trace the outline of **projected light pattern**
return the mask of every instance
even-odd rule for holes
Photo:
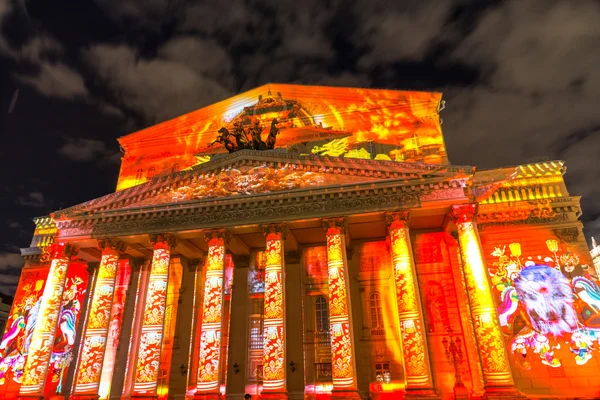
[[[283,243],[281,229],[276,225],[265,226],[266,242],[265,259],[266,257],[264,304],[264,345],[263,388],[265,392],[280,392],[285,391],[285,340],[284,335],[285,317],[283,255]]]
[[[328,269],[330,324],[332,360],[332,370],[334,390],[338,389],[345,390],[356,388],[355,377],[355,362],[353,358],[353,344],[352,331],[349,311],[350,307],[348,295],[348,288],[347,267],[344,255],[344,240],[342,232],[343,226],[342,221],[335,221],[326,226]]]
[[[110,324],[112,306],[119,255],[119,251],[107,244],[103,250],[95,286],[92,296],[90,315],[87,322],[81,355],[81,359],[78,369],[75,390],[75,395],[92,394],[97,394],[99,387],[106,347],[107,336]]]
[[[0,393],[17,396],[23,373],[23,370],[37,319],[41,303],[41,297],[47,277],[49,265],[41,267],[23,269],[12,307],[0,345]]]
[[[581,257],[555,238],[540,236],[537,241],[531,241],[523,246],[518,242],[495,245],[490,255],[495,258],[490,267],[491,280],[499,301],[498,313],[501,326],[507,338],[507,347],[513,355],[516,363],[523,371],[532,371],[543,366],[558,368],[564,366],[566,358],[573,358],[577,366],[584,366],[596,355],[600,339],[600,287],[593,268],[581,261]],[[526,318],[525,326],[519,323],[518,318]],[[543,253],[535,256],[532,250],[537,250]]]
[[[407,223],[409,218],[408,212],[387,214],[389,224],[389,236],[397,300],[398,314],[403,348],[407,385],[408,389],[432,385],[431,378],[427,362],[427,348],[423,331],[423,327],[418,298],[416,274],[411,249]]]
[[[206,233],[209,245],[206,263],[204,299],[203,303],[198,367],[197,390],[198,397],[204,394],[219,393],[221,358],[222,312],[224,285],[225,253],[225,243],[223,237],[219,237],[217,232],[211,231]]]
[[[52,244],[52,259],[39,310],[39,316],[34,328],[22,379],[22,384],[20,388],[20,395],[35,395],[41,397],[43,393],[43,387],[48,370],[52,349],[52,344],[56,330],[61,306],[69,261],[73,251],[70,245],[64,243]]]
[[[487,275],[488,273],[484,261],[478,234],[474,220],[476,213],[476,203],[452,207],[451,216],[457,225],[459,242],[463,264],[466,287],[469,295],[469,301],[475,327],[475,333],[481,356],[484,379],[486,386],[513,386],[509,364],[506,355],[497,316]]]
[[[160,354],[163,336],[163,327],[166,303],[170,255],[170,248],[168,242],[159,240],[155,243],[145,304],[135,373],[133,390],[134,396],[138,394],[152,394],[156,392],[160,362]]]

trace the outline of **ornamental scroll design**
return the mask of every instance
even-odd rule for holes
[[[345,234],[347,231],[347,221],[345,217],[340,217],[336,218],[332,218],[324,219],[322,221],[322,225],[323,229],[327,232],[330,229],[338,229],[341,234]]]
[[[230,231],[226,229],[222,228],[218,229],[208,229],[203,232],[205,240],[209,243],[211,240],[215,240],[222,239],[224,244],[228,244],[230,241],[232,236]]]
[[[107,239],[102,239],[98,241],[99,246],[100,250],[104,252],[109,250],[115,253],[119,254],[124,251],[126,247],[125,243],[121,240],[117,238],[105,238]]]
[[[167,233],[161,233],[157,234],[153,234],[149,235],[149,240],[151,244],[155,247],[159,246],[163,246],[169,249],[176,247],[177,243],[176,237],[171,234]]]

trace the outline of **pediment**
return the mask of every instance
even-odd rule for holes
[[[179,172],[127,189],[98,198],[73,207],[55,212],[53,216],[57,220],[61,219],[82,218],[114,211],[130,211],[139,213],[146,209],[156,210],[157,207],[176,206],[186,206],[190,204],[238,199],[242,201],[258,197],[268,200],[278,196],[294,196],[294,193],[319,190],[329,193],[359,186],[395,182],[399,185],[406,184],[421,184],[426,179],[446,180],[467,178],[473,174],[473,167],[464,166],[437,166],[422,164],[387,161],[299,155],[282,151],[262,151],[244,150],[217,158],[188,170]]]

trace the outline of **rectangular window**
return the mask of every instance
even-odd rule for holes
[[[315,366],[315,377],[317,382],[328,382],[332,380],[332,364],[330,363],[316,363]]]
[[[250,319],[250,349],[256,350],[263,348],[263,331],[262,318],[259,316],[251,316]]]
[[[375,363],[375,371],[376,381],[379,382],[383,382],[386,378],[386,376],[389,380],[390,374],[390,363],[388,362],[379,362]]]

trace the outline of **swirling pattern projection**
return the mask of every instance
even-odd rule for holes
[[[281,233],[267,233],[265,257],[266,261],[265,276],[264,315],[264,336],[263,386],[265,390],[285,390],[285,351],[284,328],[284,304],[283,247]]]
[[[144,309],[140,341],[137,358],[133,391],[134,395],[139,394],[152,394],[156,392],[158,375],[160,364],[160,358],[167,293],[170,256],[170,251],[160,242],[155,245]]]
[[[390,228],[389,235],[398,308],[398,315],[400,326],[406,372],[407,383],[409,387],[429,386],[430,382],[425,354],[425,340],[420,320],[416,288],[416,279],[412,256],[407,236],[406,228],[404,226]]]
[[[332,371],[334,388],[355,388],[354,365],[352,346],[352,335],[350,322],[347,292],[348,284],[346,274],[346,265],[343,254],[343,241],[342,234],[337,230],[330,229],[327,233],[327,243],[329,296],[330,324],[332,351]]]
[[[205,284],[200,342],[197,384],[197,393],[219,392],[219,374],[221,362],[221,334],[222,308],[224,292],[225,254],[225,248],[223,239],[210,239],[206,264],[205,279]]]
[[[69,261],[68,257],[59,255],[60,258],[55,258],[52,260],[39,311],[39,318],[34,328],[32,337],[22,379],[22,385],[20,389],[20,394],[25,395],[41,395],[48,370],[52,349],[51,344],[55,334],[60,311]]]
[[[99,385],[110,320],[119,255],[115,252],[108,250],[102,255],[97,278],[91,302],[91,308],[85,333],[84,345],[81,351],[81,361],[78,367],[75,390],[75,394],[82,394],[86,393],[93,394],[97,393]]]

